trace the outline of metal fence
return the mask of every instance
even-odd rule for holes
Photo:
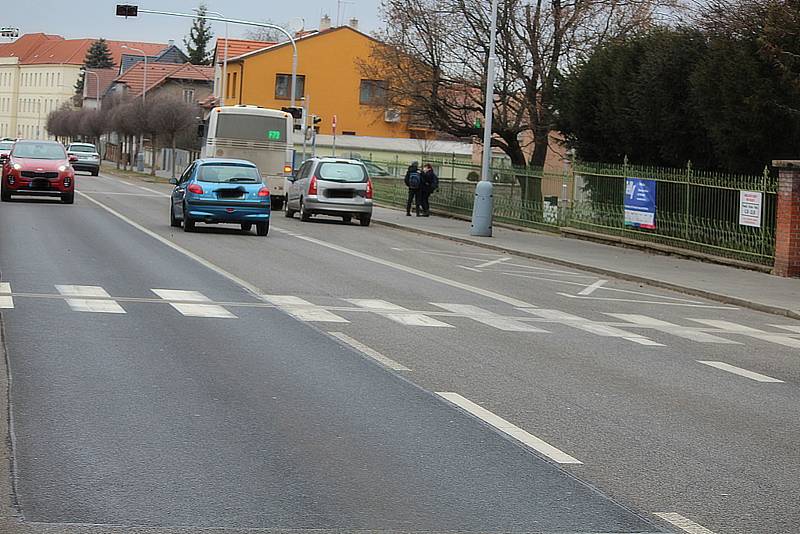
[[[553,231],[568,227],[666,245],[758,264],[771,265],[774,259],[777,189],[777,180],[766,168],[761,175],[745,175],[699,171],[689,165],[681,169],[578,162],[567,166],[559,173],[527,168],[523,169],[500,165],[491,168],[494,183],[494,217],[496,221]],[[475,184],[463,177],[477,179],[480,167],[443,160],[430,160],[440,178],[440,188],[431,198],[431,208],[441,212],[467,216],[471,214]],[[624,204],[626,181],[631,178],[655,181],[655,228],[646,229],[625,224]],[[386,204],[405,206],[407,191],[402,180],[407,164],[398,162],[375,162],[388,168],[392,176],[376,178],[374,182],[376,199]],[[739,225],[740,191],[754,191],[762,194],[761,227]]]

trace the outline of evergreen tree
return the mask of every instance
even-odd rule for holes
[[[115,67],[114,61],[107,43],[105,39],[101,38],[93,42],[86,53],[84,61],[84,68],[90,69],[103,68],[111,68]],[[76,83],[75,88],[76,97],[75,100],[77,102],[82,100],[85,74],[82,73]]]
[[[200,18],[196,18],[193,22],[188,39],[184,39],[184,43],[187,49],[190,63],[197,65],[207,65],[211,64],[212,56],[209,46],[213,38],[213,33],[209,23],[206,19]],[[199,16],[205,16],[207,12],[207,6],[201,2],[196,10]]]

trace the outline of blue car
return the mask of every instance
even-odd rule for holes
[[[240,224],[243,231],[249,232],[255,224],[257,236],[265,236],[269,233],[270,214],[270,191],[263,182],[257,166],[248,160],[216,159],[199,159],[190,164],[179,179],[173,179],[169,182],[176,185],[171,195],[170,222],[172,227],[180,227],[182,223],[185,232],[194,232],[196,223],[216,224],[221,223]]]

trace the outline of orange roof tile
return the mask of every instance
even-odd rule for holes
[[[82,65],[87,51],[96,39],[91,38],[77,39],[65,39],[61,36],[40,34],[25,34],[12,43],[0,44],[0,57],[18,57],[21,64],[61,64]],[[148,55],[155,55],[169,46],[164,44],[121,41],[106,41],[115,64],[119,65],[123,51],[130,52],[120,48],[124,45],[144,50]]]
[[[227,54],[228,59],[236,57],[240,55],[273,46],[278,43],[274,42],[239,39],[227,39],[227,43],[228,47]],[[224,59],[226,39],[222,38],[217,39],[215,51],[216,63],[222,63]]]
[[[146,72],[147,82],[147,91],[151,90],[170,79],[185,80],[192,80],[213,82],[214,71],[212,67],[197,66],[189,63],[183,64],[170,64],[148,63]],[[139,62],[113,81],[127,85],[130,95],[137,96],[143,93],[145,73],[144,62]]]
[[[96,74],[97,78],[92,74],[87,74],[85,77],[85,98],[93,99],[97,99],[98,82],[99,86],[100,95],[104,95],[106,91],[114,81],[118,75],[117,69],[113,68],[108,69],[87,69],[88,72]]]

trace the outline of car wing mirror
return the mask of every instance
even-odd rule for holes
[[[178,184],[178,180],[175,178],[170,178],[169,181],[169,183],[173,185],[177,185]]]
[[[6,154],[0,154],[0,162],[5,162],[9,160],[9,156]]]

